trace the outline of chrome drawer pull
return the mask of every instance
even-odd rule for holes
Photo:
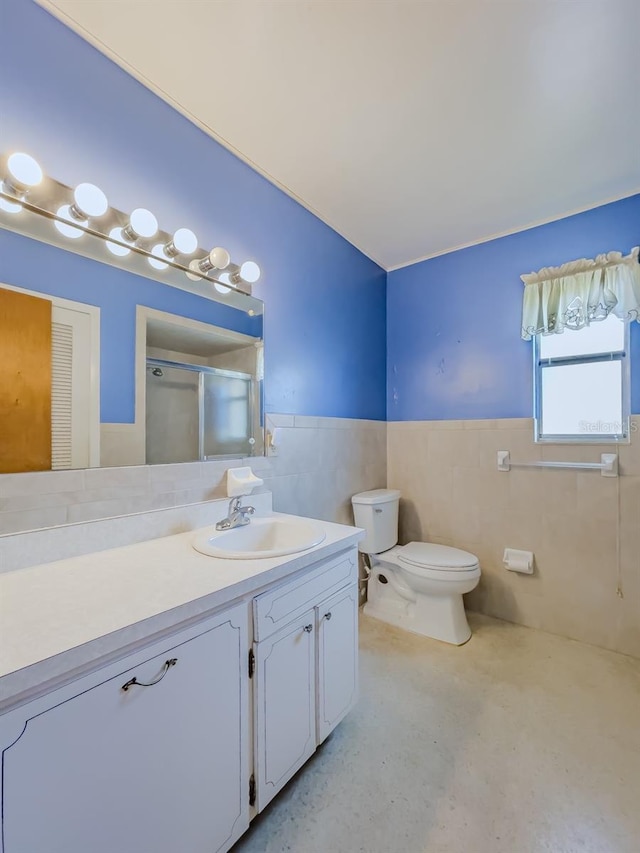
[[[173,658],[166,661],[162,672],[155,680],[146,683],[142,682],[139,682],[135,676],[124,684],[123,684],[121,689],[126,692],[130,687],[134,686],[149,687],[158,684],[165,676],[170,668],[177,664],[177,658]]]
[[[332,614],[331,612],[327,612],[324,617],[327,621],[331,620],[332,616]]]
[[[310,633],[313,629],[312,623],[308,625],[304,626],[304,628],[303,630],[308,633]]]

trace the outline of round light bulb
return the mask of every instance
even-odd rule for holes
[[[223,282],[224,283],[230,284],[230,277],[228,273],[221,273],[218,277],[218,281],[214,282],[214,286],[215,290],[224,295],[228,294],[232,288],[223,286]]]
[[[178,254],[190,255],[197,249],[198,241],[194,232],[186,228],[180,228],[174,233],[172,241],[174,247]]]
[[[107,249],[115,256],[123,257],[130,254],[130,249],[127,248],[112,242],[107,241],[106,244]],[[122,242],[124,239],[121,228],[115,227],[109,232],[109,236]]]
[[[257,282],[261,273],[259,265],[253,261],[246,261],[241,265],[239,273],[241,278],[248,283],[253,283]]]
[[[96,186],[90,183],[81,183],[75,188],[74,195],[75,206],[78,212],[85,218],[102,216],[108,211],[108,201],[106,195]]]
[[[9,156],[7,163],[8,169],[12,179],[18,184],[23,187],[28,187],[35,186],[41,182],[43,177],[42,169],[34,158],[27,154],[22,152],[17,152]]]
[[[199,272],[205,275],[214,269],[222,269],[230,264],[230,255],[224,248],[216,247],[204,258],[193,260],[189,265],[190,269],[197,273]],[[186,273],[187,277],[194,281],[198,280],[199,276]]]
[[[0,197],[0,209],[8,213],[16,213],[22,211],[22,206],[21,204],[10,201],[7,199]]]
[[[152,267],[158,270],[163,270],[167,268],[169,264],[159,259],[165,257],[163,250],[164,246],[161,244],[156,244],[151,250],[151,252],[154,257],[149,257],[147,260]]]
[[[209,258],[214,267],[221,270],[226,268],[230,262],[230,256],[228,251],[221,247],[214,247],[209,254]]]
[[[55,220],[54,224],[57,230],[64,236],[71,239],[76,239],[82,237],[84,232],[77,228],[60,221]],[[58,216],[69,221],[74,221],[71,214],[69,205],[64,205],[57,210]],[[86,221],[81,224],[87,224]]]
[[[190,273],[186,272],[185,275],[192,281],[198,281],[202,280],[202,272],[200,269],[199,264],[202,262],[198,259],[195,259],[189,262],[189,269],[193,270],[195,274]]]
[[[151,238],[158,232],[158,223],[156,218],[149,210],[142,208],[137,208],[132,213],[130,217],[130,228],[137,237],[146,238]]]

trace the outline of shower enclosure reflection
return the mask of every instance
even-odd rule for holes
[[[263,338],[140,306],[137,321],[137,384],[143,392],[137,399],[135,419],[129,430],[132,443],[138,448],[139,462],[148,464],[201,461],[213,459],[259,455],[263,449],[261,407],[263,372]],[[111,464],[117,464],[118,448],[111,448]],[[127,438],[121,429],[121,438]]]
[[[256,382],[251,374],[229,371],[208,367],[148,359],[146,377],[146,460],[147,464],[191,461],[252,455],[254,444],[254,417],[256,410]]]

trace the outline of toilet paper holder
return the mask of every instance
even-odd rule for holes
[[[509,548],[506,548],[503,557],[503,564],[507,570],[527,574],[532,574],[534,566],[534,556],[533,552]]]

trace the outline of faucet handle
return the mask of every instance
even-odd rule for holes
[[[249,506],[241,507],[242,506],[238,507],[238,511],[244,515],[252,515],[255,513],[255,509],[253,506]]]

